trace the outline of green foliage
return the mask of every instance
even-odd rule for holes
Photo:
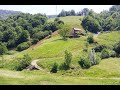
[[[30,34],[29,33],[27,30],[24,30],[21,34],[19,40],[18,39],[19,43],[20,43],[28,41],[29,39]]]
[[[63,39],[63,40],[67,40],[67,35],[68,35],[70,30],[70,26],[68,25],[64,25],[63,24],[62,29],[58,30],[60,31],[58,32]]]
[[[119,19],[120,15],[120,6],[118,5],[114,5],[108,10],[110,11],[105,10],[103,11],[99,14],[96,13],[92,10],[90,10],[88,14],[86,14],[88,15],[84,17],[81,24],[85,30],[87,30],[91,32],[96,33],[100,31],[106,31],[119,30],[120,28],[120,17]]]
[[[103,49],[101,52],[101,57],[102,59],[109,58],[110,57],[109,52],[107,49]]]
[[[80,61],[78,61],[78,62],[82,68],[89,68],[94,65],[96,65],[100,63],[101,59],[98,55],[97,56],[94,49],[92,50],[90,50],[87,56],[83,55],[84,56],[80,57]]]
[[[85,67],[87,69],[91,67],[91,63],[89,59],[86,57],[80,57],[80,61],[78,61],[79,65],[84,69]]]
[[[115,51],[111,51],[110,53],[110,57],[116,57],[117,55],[117,53]]]
[[[65,62],[63,63],[59,66],[60,71],[61,70],[68,70],[70,67],[68,65],[67,66]]]
[[[0,55],[2,55],[8,52],[8,50],[6,46],[2,43],[0,41]]]
[[[3,34],[0,30],[0,40],[1,42],[3,38]]]
[[[72,53],[67,51],[66,49],[65,54],[65,64],[68,66],[70,66],[72,58]]]
[[[0,21],[0,41],[3,41],[1,42],[6,43],[7,48],[14,48],[20,44],[24,42],[30,41],[30,40],[34,39],[38,39],[40,40],[47,36],[49,33],[50,35],[50,30],[54,31],[58,29],[57,26],[58,28],[59,23],[61,24],[62,22],[56,23],[58,22],[55,22],[47,23],[47,18],[46,16],[41,14],[37,14],[33,15],[28,13],[21,13],[21,14],[13,16],[11,16],[6,19]],[[50,25],[47,27],[51,29],[45,29],[46,25]],[[39,37],[39,35],[42,32],[43,35],[40,35]],[[40,33],[38,34],[36,33]],[[36,38],[37,37],[39,38]]]
[[[65,62],[61,64],[60,69],[63,70],[68,70],[70,67],[71,62],[72,58],[72,54],[66,50],[65,53],[65,60],[64,58]]]
[[[91,64],[92,65],[96,65],[96,54],[94,48],[92,51],[91,49],[88,55],[88,59],[90,60]]]
[[[96,56],[96,65],[100,63],[101,61],[101,60],[100,56]]]
[[[14,67],[14,68],[16,71],[20,71],[24,69],[26,69],[26,67],[30,65],[32,58],[27,54],[25,54],[23,58],[19,60],[17,60],[17,63]]]
[[[24,42],[20,44],[17,46],[17,51],[22,51],[30,47],[30,43],[28,42]]]
[[[95,16],[93,12],[92,16],[90,13],[89,15],[84,17],[81,24],[85,30],[87,30],[91,32],[96,33],[100,31],[101,31],[101,27],[99,22],[96,18],[95,20]]]
[[[36,44],[39,40],[40,39],[33,39],[32,42],[32,44]]]
[[[114,45],[114,49],[117,54],[119,55],[120,53],[120,41]]]
[[[73,9],[68,11],[63,10],[58,14],[58,18],[59,17],[72,16],[79,16],[86,15],[84,16],[88,15],[89,9],[87,8],[82,9],[81,11],[77,12],[76,13],[74,9],[73,11]]]
[[[90,43],[94,43],[94,40],[93,35],[89,35],[87,38],[87,41]]]
[[[58,64],[55,62],[53,65],[53,66],[50,72],[55,73],[57,73],[58,69]]]
[[[107,48],[106,45],[98,45],[94,48],[95,52],[100,52],[104,49]]]

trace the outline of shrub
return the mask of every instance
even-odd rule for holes
[[[120,52],[120,41],[114,45],[114,49],[113,49],[118,55],[116,56],[119,56]]]
[[[17,63],[14,68],[16,71],[20,71],[24,69],[28,66],[30,65],[32,58],[27,54],[25,54],[23,58],[17,61]]]
[[[61,70],[68,70],[70,67],[68,65],[67,66],[65,62],[63,63],[59,66],[60,71]]]
[[[53,65],[53,66],[50,72],[55,73],[57,73],[58,68],[58,64],[55,62]]]
[[[31,44],[29,43],[31,42],[24,42],[20,44],[17,46],[17,51],[22,51],[29,48]]]
[[[88,55],[88,59],[90,60],[91,64],[92,65],[96,65],[96,54],[94,49],[90,51]]]
[[[99,45],[94,48],[95,52],[101,52],[103,49],[108,48],[104,45]]]
[[[101,59],[99,56],[96,56],[96,65],[100,63]]]
[[[86,57],[80,57],[80,61],[78,61],[79,64],[82,68],[86,68],[87,69],[91,67],[91,63],[89,59]]]
[[[117,55],[115,51],[111,51],[110,53],[110,57],[116,57]]]
[[[94,40],[93,35],[89,35],[87,38],[87,41],[90,43],[94,43]]]
[[[32,44],[36,44],[39,40],[40,39],[33,39],[32,42]]]
[[[8,52],[8,50],[6,46],[2,43],[0,43],[0,55],[2,55]]]
[[[72,54],[66,50],[65,53],[65,62],[61,64],[60,69],[67,70],[71,67],[70,66],[72,58]]]
[[[72,58],[72,54],[66,50],[65,53],[65,62],[66,66],[70,67],[71,62]]]
[[[101,53],[101,57],[102,59],[107,58],[109,58],[109,51],[107,49],[103,49]]]

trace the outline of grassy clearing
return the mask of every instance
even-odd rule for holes
[[[99,44],[103,44],[111,46],[109,45],[113,45],[120,40],[120,31],[113,31],[111,32],[106,32],[99,35],[96,39],[97,40]]]
[[[83,16],[68,16],[66,17],[60,17],[60,20],[64,21],[63,22],[68,24],[73,27],[77,27],[83,30],[84,30],[82,26],[81,25],[80,26],[81,22],[79,19],[81,18],[82,20]],[[53,21],[54,21],[55,18],[51,18],[53,19],[49,19],[48,22]]]

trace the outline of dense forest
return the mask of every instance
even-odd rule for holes
[[[106,10],[102,11],[100,14],[96,13],[92,10],[89,11],[88,15],[84,17],[81,24],[86,31],[90,31],[91,32],[96,33],[100,31],[106,31],[119,30],[120,28],[120,5],[115,5],[111,7],[108,11]]]
[[[10,16],[6,19],[4,20],[0,20],[0,41],[2,44],[0,45],[4,46],[4,45],[9,49],[17,47],[17,50],[20,51],[21,51],[30,47],[31,44],[35,44],[36,43],[40,40],[49,35],[53,32],[58,29],[58,28],[61,23],[63,24],[63,22],[58,19],[57,18],[54,22],[50,22],[48,23],[47,21],[48,17],[47,19],[46,15],[38,14],[34,14],[36,15],[22,13],[22,14]]]
[[[23,12],[19,11],[15,11],[9,10],[0,10],[0,19],[5,19],[9,17],[11,15],[17,15]]]

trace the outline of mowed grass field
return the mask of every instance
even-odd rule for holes
[[[35,46],[21,52],[16,52],[12,55],[4,55],[4,58],[7,63],[6,66],[7,68],[0,68],[0,83],[1,85],[6,84],[14,84],[27,85],[25,84],[33,85],[35,84],[40,85],[38,84],[42,85],[46,84],[47,85],[62,85],[66,84],[74,85],[72,84],[83,85],[81,84],[88,85],[86,84],[93,85],[110,85],[114,84],[116,85],[120,85],[120,58],[112,58],[104,59],[99,63],[101,64],[93,66],[89,69],[81,69],[81,68],[78,63],[80,56],[84,55],[83,49],[85,48],[85,44],[87,41],[87,36],[82,36],[79,38],[75,38],[69,39],[66,41],[61,40],[61,38],[57,33],[56,35],[51,37],[51,38],[43,40],[41,43]],[[44,69],[44,72],[40,70],[28,71],[27,70],[19,71],[10,70],[8,69],[10,66],[11,61],[14,62],[13,60],[14,60],[19,57],[21,57],[25,54],[29,54],[32,58],[33,60],[38,59],[40,60],[36,63]],[[67,71],[57,71],[59,72],[55,74],[49,73],[51,69],[54,62],[57,62],[58,64],[59,65],[64,62],[64,51],[67,50],[71,52],[73,56],[71,66],[75,67],[75,69],[71,69]],[[97,38],[96,36],[95,40],[100,44],[113,45],[115,42],[120,40],[120,31],[112,31],[114,32],[106,33],[108,32],[100,34]],[[80,22],[79,18],[83,18],[84,17],[76,16],[71,16],[67,17],[60,17],[60,19],[72,26],[73,24],[73,26],[81,28]],[[87,46],[90,48],[91,48],[95,47],[94,43]],[[50,19],[50,21],[54,20],[55,19]],[[0,59],[1,61],[1,57]]]

